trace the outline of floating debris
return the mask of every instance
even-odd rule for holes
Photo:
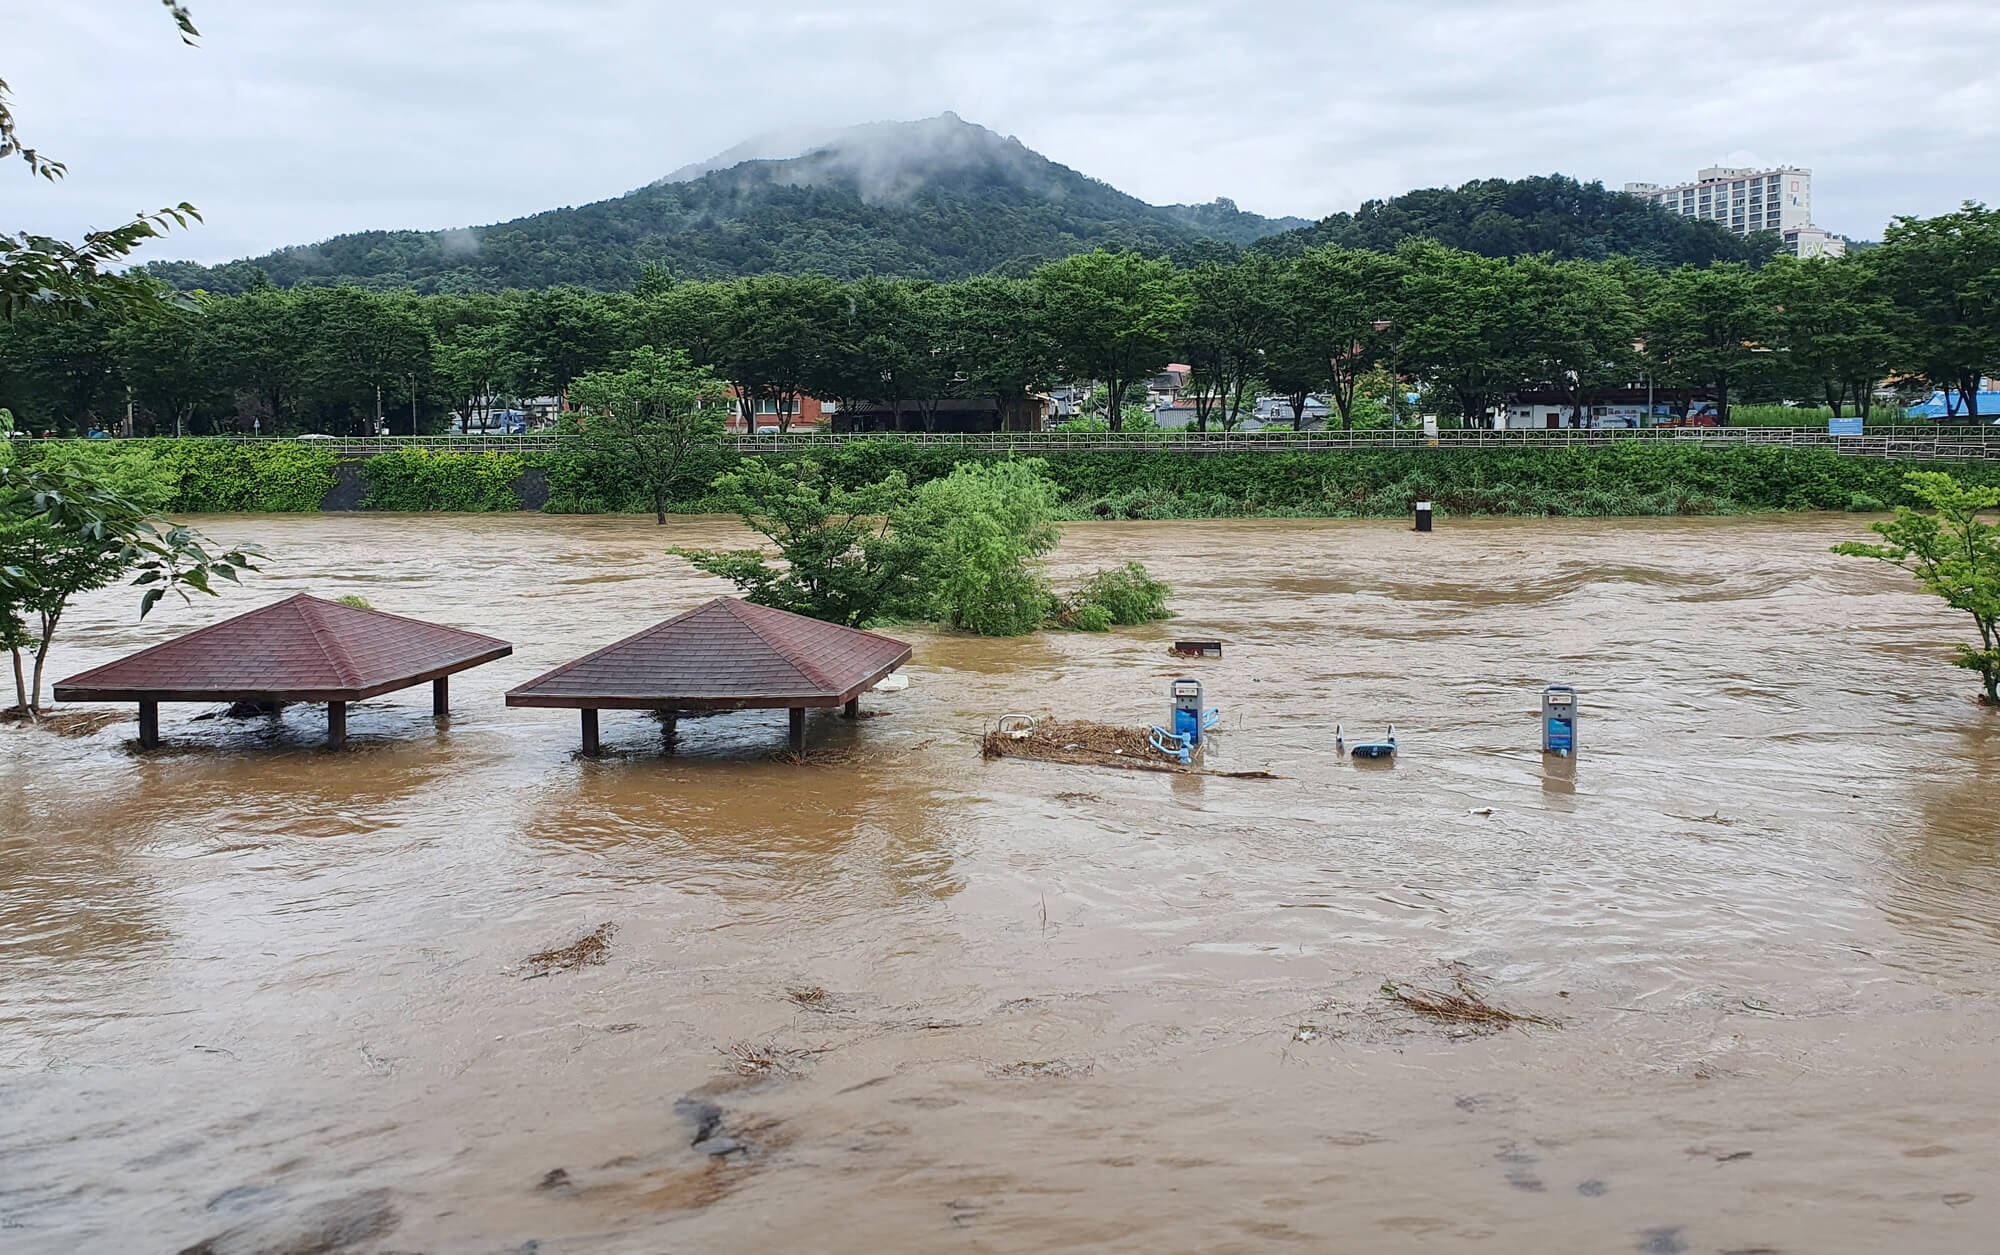
[[[816,986],[789,990],[786,996],[788,1000],[805,1009],[820,1011],[826,1011],[829,995],[823,988]]]
[[[618,929],[614,923],[606,922],[591,933],[567,946],[548,950],[529,956],[525,962],[530,971],[529,979],[548,976],[559,971],[569,971],[581,966],[603,964],[607,959],[611,939]]]
[[[995,1077],[1020,1078],[1064,1078],[1090,1075],[1095,1065],[1089,1062],[1081,1063],[1060,1059],[1053,1060],[1025,1061],[991,1067],[988,1072]]]
[[[1189,766],[1162,757],[1154,750],[1148,730],[1077,721],[1041,720],[1022,736],[1017,728],[987,733],[982,742],[982,755],[987,758],[1020,758],[1080,765],[1247,779],[1277,779],[1270,771],[1219,771]]]
[[[1453,965],[1448,967],[1456,992],[1417,987],[1405,987],[1385,981],[1381,987],[1382,994],[1406,1008],[1439,1023],[1465,1027],[1481,1033],[1499,1032],[1518,1025],[1560,1026],[1559,1021],[1547,1017],[1510,1011],[1489,1004],[1472,984],[1464,971]]]
[[[833,1047],[794,1049],[785,1048],[769,1042],[760,1044],[747,1041],[740,1041],[722,1049],[722,1053],[730,1059],[732,1069],[737,1075],[745,1077],[786,1076],[796,1075],[804,1063],[814,1056],[829,1052]]]

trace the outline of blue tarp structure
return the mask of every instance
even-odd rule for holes
[[[1935,392],[1923,403],[1911,407],[1907,412],[1910,417],[1940,419],[1947,418],[1947,408],[1944,392]],[[1988,422],[2000,417],[2000,391],[1982,391],[1977,394],[1977,408],[1982,422]],[[1967,407],[1962,394],[1954,393],[1952,399],[1955,403],[1956,419],[1967,419]]]

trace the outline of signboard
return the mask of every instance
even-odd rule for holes
[[[1829,420],[1829,434],[1836,436],[1841,436],[1845,435],[1858,436],[1863,434],[1863,420],[1859,417],[1833,418]]]

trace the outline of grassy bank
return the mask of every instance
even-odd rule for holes
[[[1646,516],[1801,510],[1876,510],[1905,501],[1902,476],[1933,464],[1840,456],[1826,449],[1768,446],[1719,448],[1634,442],[1591,448],[1361,451],[1221,454],[1053,452],[1046,458],[1068,513],[1077,518],[1146,519],[1241,517],[1394,517],[1407,515],[1417,500],[1430,500],[1446,515]],[[14,456],[92,470],[148,505],[178,513],[314,511],[335,486],[340,460],[330,451],[289,444],[250,446],[183,441],[32,444]],[[507,511],[521,508],[520,484],[530,470],[545,475],[551,513],[641,512],[646,505],[616,469],[580,453],[464,454],[408,449],[359,462],[363,508],[410,511]],[[856,486],[899,469],[915,484],[947,475],[956,462],[1001,457],[885,438],[818,450],[815,455],[837,481]],[[738,459],[719,450],[706,458],[673,508],[691,514],[716,508],[702,486]],[[2000,483],[2000,462],[1942,465],[1967,483]]]

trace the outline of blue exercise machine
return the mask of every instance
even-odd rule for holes
[[[1170,684],[1172,730],[1155,726],[1150,729],[1149,740],[1153,749],[1186,765],[1191,764],[1194,756],[1201,751],[1203,734],[1213,727],[1220,718],[1219,708],[1204,710],[1202,706],[1203,695],[1200,681],[1181,677]]]

